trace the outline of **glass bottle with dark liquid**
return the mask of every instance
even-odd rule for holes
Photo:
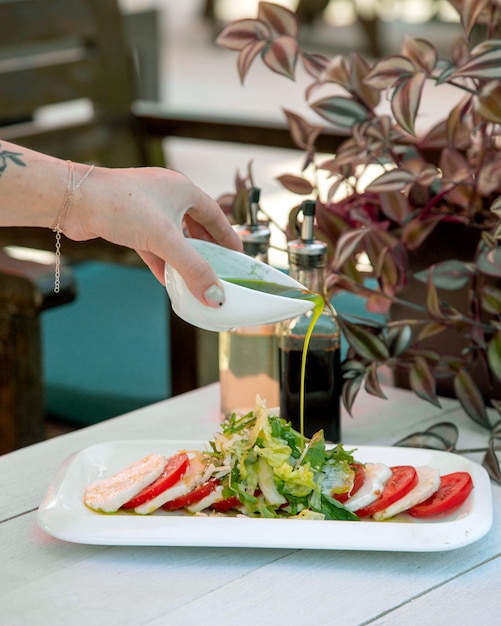
[[[221,411],[223,420],[234,412],[244,414],[255,408],[257,394],[266,401],[268,408],[277,407],[279,402],[279,384],[278,353],[276,331],[274,324],[243,327],[219,334],[219,373],[221,392]],[[242,240],[245,253],[267,264],[270,235],[270,229],[258,221],[259,200],[260,196],[259,189],[252,188],[248,210],[247,223],[234,228]]]
[[[342,385],[342,378],[340,368],[340,336],[335,311],[326,296],[325,273],[327,247],[325,243],[314,239],[313,234],[315,201],[304,201],[302,207],[303,221],[300,239],[289,242],[288,248],[290,275],[309,290],[324,297],[323,309],[313,328],[308,347],[305,356],[303,403],[304,424],[301,423],[301,395],[303,350],[306,336],[310,328],[314,312],[310,311],[302,315],[281,323],[279,327],[280,409],[281,416],[291,422],[293,427],[299,431],[303,427],[305,436],[309,437],[322,428],[326,439],[333,442],[339,442],[341,437],[340,418],[340,397]]]

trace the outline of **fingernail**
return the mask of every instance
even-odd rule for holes
[[[206,300],[210,305],[214,305],[221,306],[224,304],[225,298],[224,292],[222,288],[217,284],[213,284],[204,292],[204,296]]]

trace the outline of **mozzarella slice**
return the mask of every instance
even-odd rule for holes
[[[218,485],[213,491],[203,498],[198,502],[185,508],[191,513],[196,513],[201,511],[204,509],[209,507],[216,502],[221,500],[222,497],[223,487],[222,485]]]
[[[379,521],[392,517],[431,497],[439,487],[440,483],[440,475],[438,470],[425,466],[416,467],[416,471],[418,476],[418,483],[414,488],[399,500],[385,509],[378,512],[374,513],[373,518]]]
[[[197,451],[187,453],[190,459],[190,464],[188,469],[180,480],[174,485],[164,491],[154,498],[134,508],[135,512],[142,515],[150,514],[168,502],[187,494],[202,483],[205,469],[205,464],[202,454]]]
[[[365,476],[364,483],[357,492],[344,503],[345,507],[353,512],[366,507],[374,502],[381,494],[384,488],[385,484],[392,474],[391,468],[381,463],[368,463],[364,466]]]
[[[84,499],[85,504],[94,510],[109,513],[116,512],[123,505],[158,478],[165,467],[166,459],[163,455],[153,453],[126,467],[109,478],[96,481],[90,484],[85,490]]]
[[[193,489],[189,482],[183,479],[172,487],[165,490],[156,497],[134,508],[135,512],[142,515],[146,515],[152,513],[166,503],[179,497],[181,497],[189,493]]]

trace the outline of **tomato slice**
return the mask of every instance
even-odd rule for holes
[[[441,477],[439,489],[429,498],[425,501],[411,508],[407,511],[411,516],[419,518],[442,514],[447,512],[463,503],[472,491],[473,487],[473,482],[469,473],[465,472],[455,472]]]
[[[390,468],[392,472],[392,476],[388,480],[385,485],[384,490],[377,500],[368,506],[355,512],[360,517],[366,517],[386,508],[401,498],[417,485],[418,481],[418,476],[414,467],[410,466],[395,466]]]
[[[193,490],[187,494],[174,499],[164,504],[162,508],[169,511],[180,509],[197,503],[214,491],[220,483],[219,479],[211,479]]]
[[[365,472],[364,468],[362,464],[353,464],[351,468],[355,471],[354,482],[351,491],[337,494],[334,494],[332,497],[341,503],[345,502],[359,490],[362,486],[364,482],[365,478]]]
[[[189,466],[189,459],[186,453],[179,453],[169,458],[162,472],[158,478],[121,507],[124,509],[133,509],[153,499],[178,482],[185,473]]]
[[[214,502],[210,507],[217,512],[223,513],[241,505],[240,501],[238,496],[234,495],[227,498],[218,502]]]

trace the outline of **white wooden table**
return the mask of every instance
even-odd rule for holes
[[[219,417],[219,386],[215,384],[100,424],[23,449],[0,457],[0,623],[6,626],[29,625],[147,625],[304,624],[380,625],[493,624],[501,623],[501,595],[498,588],[501,577],[501,488],[493,484],[494,522],[491,531],[483,538],[467,547],[444,552],[378,552],[318,550],[154,547],[111,547],[64,543],[42,532],[36,522],[36,511],[57,468],[71,454],[94,443],[124,439],[208,439],[217,430]],[[389,445],[409,433],[446,419],[456,421],[461,431],[459,447],[487,445],[487,433],[463,415],[453,400],[444,400],[441,411],[402,390],[388,389],[389,401],[365,396],[357,400],[354,419],[343,415],[343,440],[363,444]]]

